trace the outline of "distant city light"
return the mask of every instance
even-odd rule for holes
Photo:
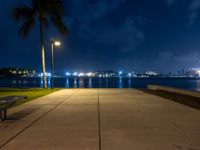
[[[200,76],[200,70],[198,70],[196,71],[199,76]]]
[[[146,71],[146,75],[157,76],[159,74],[153,71]]]
[[[84,73],[79,73],[79,76],[84,76]]]
[[[86,73],[86,75],[90,77],[94,74],[92,72],[90,72]]]
[[[47,78],[48,77],[51,77],[51,73],[46,73]]]
[[[189,68],[189,70],[185,71],[185,73],[184,75],[180,74],[161,74],[157,72],[148,70],[149,71],[143,72],[139,72],[133,71],[127,72],[117,71],[119,72],[109,71],[104,71],[86,72],[65,72],[65,76],[68,77],[82,77],[80,78],[86,77],[91,78],[95,77],[104,78],[127,78],[125,77],[134,78],[143,78],[160,77],[195,77],[199,78],[200,76],[200,68]],[[15,71],[11,70],[12,74],[14,74],[19,73],[17,74],[23,73],[23,74],[27,72],[27,71],[20,72],[22,71],[18,70],[20,71]],[[50,78],[51,77],[51,73],[46,72],[46,77]],[[43,78],[43,73],[41,73],[34,75]],[[29,75],[29,71],[27,74]]]
[[[73,75],[76,76],[77,76],[77,72],[74,72]]]
[[[46,75],[46,77],[51,77],[51,73],[45,73]],[[37,76],[42,77],[43,77],[43,73],[41,73]]]
[[[70,76],[71,74],[72,73],[66,72],[66,76]]]

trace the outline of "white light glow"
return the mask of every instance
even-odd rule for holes
[[[200,70],[198,70],[196,71],[199,76],[200,76]]]
[[[56,46],[60,46],[62,44],[58,41],[55,41],[54,44]]]
[[[47,78],[48,77],[51,77],[51,73],[46,73]]]
[[[79,76],[84,76],[84,73],[79,73]]]
[[[70,76],[71,74],[72,73],[66,72],[66,76]]]
[[[91,72],[89,72],[88,71],[87,76],[89,76],[89,77],[93,75],[93,73]]]
[[[48,72],[45,73],[46,77],[51,77],[51,73],[46,73]],[[43,77],[43,73],[41,73],[37,76],[42,77]]]

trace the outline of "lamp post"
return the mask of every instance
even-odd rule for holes
[[[51,88],[54,88],[54,46],[59,46],[62,44],[58,41],[51,41]]]

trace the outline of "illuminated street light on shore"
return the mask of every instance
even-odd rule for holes
[[[51,87],[54,88],[54,46],[59,46],[62,44],[58,41],[53,41],[52,39],[51,44]]]
[[[46,73],[48,72],[45,73],[46,77],[51,77],[51,73]],[[37,76],[40,77],[44,78],[43,77],[43,73],[41,73]]]
[[[128,73],[128,76],[131,77],[131,73]]]
[[[60,46],[62,44],[58,41],[55,41],[54,44],[56,46]]]
[[[47,78],[48,77],[51,77],[51,73],[46,73]]]
[[[73,75],[76,76],[77,76],[77,72],[74,72]]]
[[[79,77],[84,76],[84,73],[79,73]]]
[[[66,76],[70,76],[71,74],[72,73],[66,72]]]
[[[89,77],[93,76],[93,73],[91,72],[89,72],[85,74]]]
[[[200,70],[197,70],[196,72],[200,77]]]
[[[122,71],[119,71],[119,75],[121,76],[122,75]]]

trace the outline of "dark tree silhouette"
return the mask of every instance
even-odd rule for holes
[[[40,30],[40,36],[41,54],[42,61],[43,81],[43,87],[46,88],[46,77],[45,72],[46,74],[45,59],[44,39],[44,29],[47,28],[48,24],[51,23],[58,29],[61,34],[66,35],[68,32],[67,28],[63,22],[64,13],[64,9],[63,5],[62,0],[31,0],[31,5],[29,6],[24,5],[20,5],[14,8],[13,7],[12,14],[13,18],[17,21],[21,21],[22,25],[19,31],[22,36],[27,37],[28,34],[30,30],[35,24],[36,21],[39,21],[40,27],[39,32]]]

